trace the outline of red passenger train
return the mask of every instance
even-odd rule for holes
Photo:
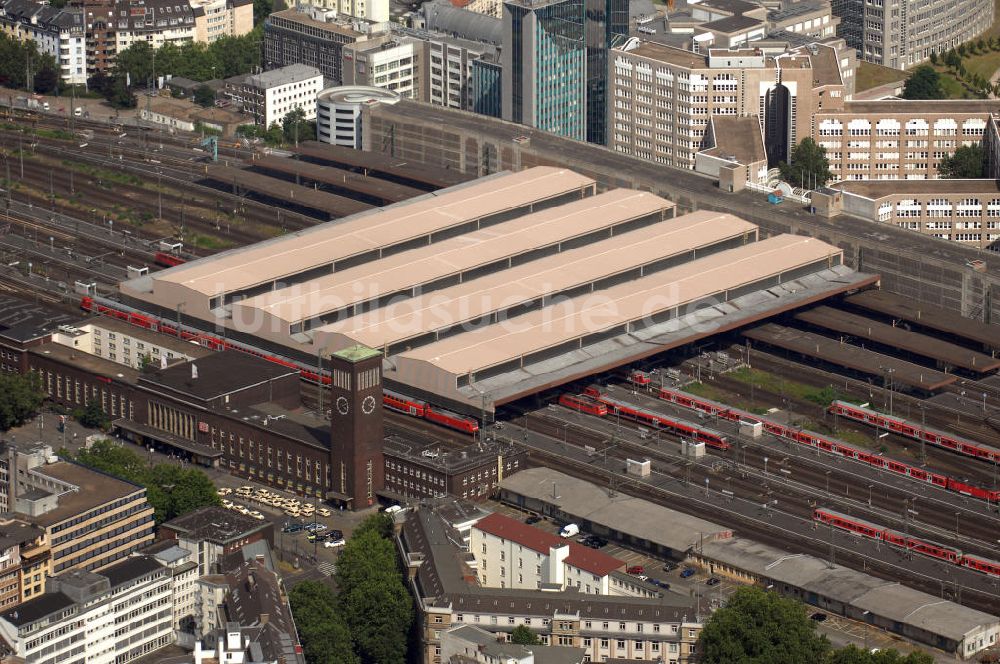
[[[886,528],[865,520],[825,508],[817,508],[814,512],[814,520],[825,523],[837,528],[853,532],[931,557],[978,571],[988,575],[1000,577],[1000,563],[971,554],[965,554],[961,551],[952,547],[909,535],[898,531]]]
[[[298,370],[301,377],[311,382],[330,385],[330,378],[328,372],[318,373],[316,368],[304,363],[263,351],[247,344],[205,333],[169,320],[145,313],[116,302],[86,296],[81,299],[80,307],[86,311],[114,318],[136,326],[195,342],[212,350],[234,350],[250,354],[280,365]],[[479,428],[478,420],[435,407],[425,402],[387,390],[383,390],[383,405],[406,415],[431,421],[446,427],[467,433],[475,433]]]
[[[734,422],[744,419],[760,421],[765,431],[778,437],[844,457],[857,460],[874,467],[914,478],[957,493],[992,502],[1000,502],[1000,489],[991,489],[970,484],[939,473],[930,472],[921,468],[852,447],[839,440],[777,422],[671,388],[661,388],[657,393],[660,399],[688,408]]]
[[[576,395],[565,393],[559,396],[559,404],[565,407],[585,413],[602,417],[606,416],[608,412],[607,406],[593,398],[586,395]]]
[[[829,412],[894,433],[950,450],[956,453],[994,463],[1000,463],[1000,450],[992,447],[917,424],[901,418],[880,413],[871,409],[840,401],[833,401],[829,408]]]
[[[153,260],[154,264],[169,268],[186,263],[186,260],[175,255],[164,252],[155,252]]]
[[[730,445],[726,437],[721,433],[696,424],[673,418],[667,416],[612,397],[604,393],[596,386],[589,386],[584,392],[583,397],[588,397],[605,406],[608,416],[615,415],[645,424],[655,428],[668,430],[676,434],[696,441],[703,442],[710,447],[722,450],[728,450]],[[566,403],[560,397],[560,403],[576,410],[582,410]],[[576,395],[563,395],[573,397]]]

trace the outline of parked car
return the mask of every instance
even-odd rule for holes
[[[662,567],[663,571],[668,572],[670,572],[678,568],[678,564],[672,562],[668,562]]]
[[[652,582],[653,583],[657,586],[663,589],[667,590],[670,588],[670,584],[666,582],[661,580],[653,579]]]
[[[343,539],[338,539],[336,540],[328,540],[323,543],[324,548],[332,548],[344,546],[346,545],[346,541]]]
[[[326,539],[333,540],[344,539],[343,531],[334,529],[330,531],[326,534]]]
[[[288,533],[292,533],[300,531],[304,529],[304,525],[299,523],[287,523],[283,526],[282,531]]]
[[[644,567],[640,565],[635,565],[633,566],[629,566],[626,570],[627,574],[636,576],[641,575],[645,573]]]
[[[317,509],[317,514],[322,517],[327,518],[331,516],[331,511],[324,507],[320,507],[322,508]]]
[[[680,578],[688,578],[692,576],[696,573],[696,570],[692,568],[686,568],[680,572]]]
[[[326,530],[328,527],[325,525],[318,522],[312,522],[305,525],[305,529],[311,532],[316,532]]]
[[[817,612],[810,615],[810,619],[817,622],[823,622],[828,618],[827,614],[821,612]]]
[[[541,517],[537,515],[530,515],[523,521],[527,524],[531,525],[542,521]]]
[[[706,581],[706,585],[711,586],[715,586],[721,583],[720,579],[719,579],[715,577],[711,577]]]
[[[636,578],[641,581],[648,581],[649,577],[643,574],[639,574]]]

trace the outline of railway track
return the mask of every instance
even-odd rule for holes
[[[944,507],[952,508],[951,503],[937,503],[938,511],[925,512],[920,525],[901,516],[918,504],[929,508],[936,503],[936,493],[916,484],[909,490],[884,483],[871,483],[854,475],[851,464],[824,456],[782,454],[773,447],[749,443],[734,445],[731,454],[713,452],[711,465],[691,463],[676,453],[669,453],[649,441],[637,442],[618,435],[610,446],[606,437],[580,431],[578,424],[574,431],[574,443],[579,447],[589,446],[604,454],[611,450],[650,459],[661,472],[689,484],[719,486],[720,482],[737,495],[761,503],[780,496],[783,510],[803,518],[811,518],[812,509],[822,502],[848,513],[854,513],[899,529],[922,530],[929,538],[947,541],[985,556],[996,556],[996,534],[1000,528],[1000,519],[977,510],[961,510],[964,514],[959,534],[955,534],[954,510],[944,513]],[[536,412],[532,417],[531,429],[562,441],[567,435],[566,423]],[[678,437],[661,433],[660,438],[674,442]],[[768,473],[768,458],[772,461]],[[975,540],[970,548],[970,538]]]
[[[931,594],[954,600],[982,611],[995,611],[996,602],[1000,600],[996,588],[986,583],[979,587],[964,586],[916,571],[906,565],[906,559],[901,556],[897,564],[867,555],[844,543],[852,544],[854,540],[830,530],[828,540],[825,531],[818,530],[810,518],[808,524],[802,522],[796,530],[792,531],[773,525],[765,514],[754,517],[747,516],[729,507],[729,502],[711,494],[704,496],[677,482],[660,482],[656,485],[624,476],[620,470],[612,470],[600,465],[525,444],[535,462],[572,475],[600,486],[611,486],[618,491],[700,517],[710,513],[713,520],[720,521],[738,530],[741,535],[786,551],[822,556],[835,553],[837,562],[893,582],[903,579],[910,586]],[[623,461],[620,455],[615,457],[616,462]]]

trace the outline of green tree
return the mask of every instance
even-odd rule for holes
[[[60,83],[60,76],[57,70],[52,66],[45,66],[36,73],[33,81],[34,91],[40,94],[50,94],[54,93],[58,90]]]
[[[288,112],[282,120],[282,134],[285,142],[297,145],[301,141],[314,139],[316,135],[316,127],[315,122],[305,120],[305,111],[301,108],[297,108]]]
[[[928,65],[921,65],[915,69],[907,79],[903,87],[902,97],[906,99],[942,99],[946,97],[938,72]]]
[[[84,407],[74,410],[73,415],[82,425],[89,428],[106,429],[110,426],[111,421],[109,416],[105,413],[100,404],[96,399],[91,399]]]
[[[23,375],[3,372],[0,376],[0,431],[6,431],[12,427],[19,426],[35,415],[42,406],[44,395],[37,377],[33,375]]]
[[[939,174],[941,178],[962,179],[982,178],[986,177],[985,168],[985,154],[982,145],[960,146],[954,154],[941,160],[938,167]]]
[[[702,631],[698,649],[702,654],[701,661],[705,664],[800,664],[823,661],[830,649],[829,641],[815,633],[815,625],[808,618],[800,603],[757,588],[747,587],[740,589],[730,598],[725,607],[718,610],[708,619]]]
[[[933,66],[938,64],[938,57],[936,53],[937,52],[932,51],[929,56],[929,60]]]
[[[305,581],[290,589],[289,599],[292,612],[302,643],[307,664],[360,664],[360,659],[355,655],[349,630],[340,615],[336,610],[337,602],[336,596],[328,586],[318,581]]]
[[[951,48],[946,54],[945,58],[945,62],[950,68],[957,69],[961,64],[961,58],[958,54],[954,48]]]
[[[363,664],[401,664],[406,661],[408,640],[413,619],[413,601],[404,582],[394,543],[386,533],[384,515],[368,518],[353,535],[344,548],[338,560],[336,579],[340,592],[338,599],[338,610],[348,628],[353,640],[356,653]]]
[[[147,491],[147,500],[153,508],[156,522],[160,523],[204,506],[221,504],[209,477],[197,468],[182,468],[175,464],[162,463],[151,466],[141,456],[131,449],[121,447],[108,440],[97,442],[88,449],[80,451],[76,459],[79,463],[145,487]]]
[[[832,652],[822,664],[933,664],[934,660],[932,656],[922,652],[914,652],[905,656],[893,649],[878,650],[874,653],[861,649],[854,645],[850,645]]]
[[[512,643],[531,646],[534,645],[540,645],[541,643],[539,638],[531,629],[524,625],[519,625],[510,633],[510,640]]]
[[[826,182],[832,178],[825,149],[817,144],[812,138],[805,138],[794,147],[791,154],[791,163],[780,162],[779,166],[782,179],[798,187],[814,189],[824,186]]]
[[[260,25],[270,15],[273,10],[273,0],[254,0],[253,5],[254,25]]]
[[[201,85],[194,90],[193,99],[194,103],[206,108],[214,105],[216,99],[214,91],[208,85]]]

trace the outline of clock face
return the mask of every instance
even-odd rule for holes
[[[346,397],[338,397],[336,401],[336,407],[338,412],[342,415],[348,415],[350,406]]]
[[[376,401],[374,397],[369,395],[370,396],[365,397],[362,403],[362,409],[365,415],[370,414],[374,411],[376,405]]]

